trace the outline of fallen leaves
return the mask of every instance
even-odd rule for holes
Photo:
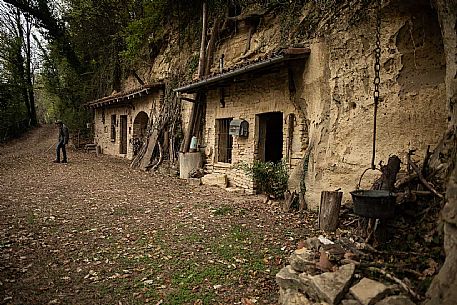
[[[170,304],[170,299],[181,293],[188,293],[193,300],[186,303],[208,303],[203,296],[212,295],[211,304],[239,304],[241,299],[255,304],[261,296],[263,304],[273,304],[277,302],[275,275],[295,246],[296,241],[306,233],[306,223],[313,221],[299,215],[283,213],[279,204],[263,203],[260,197],[228,193],[221,189],[206,187],[192,188],[183,181],[172,177],[148,174],[130,169],[126,160],[70,151],[70,162],[66,168],[49,163],[53,156],[44,152],[54,139],[44,129],[36,133],[36,145],[19,146],[7,148],[0,161],[0,174],[2,178],[2,196],[7,199],[0,202],[0,276],[1,280],[0,300],[20,293],[23,304],[46,304],[52,301],[62,304],[84,303],[125,304],[135,303]],[[189,275],[188,268],[195,268],[194,277],[179,277],[179,273]],[[21,162],[12,164],[18,160],[17,151],[21,154]],[[208,271],[203,279],[198,275]]]

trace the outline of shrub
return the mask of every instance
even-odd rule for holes
[[[287,165],[284,161],[273,163],[275,162],[264,162],[256,160],[251,164],[244,163],[240,163],[236,166],[241,169],[248,175],[253,178],[257,191],[270,195],[275,198],[283,198],[284,193],[287,189],[287,185],[289,176],[288,171]]]

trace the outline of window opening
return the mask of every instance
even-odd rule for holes
[[[112,115],[111,116],[111,131],[110,138],[112,142],[115,142],[116,136],[116,115],[114,114]]]

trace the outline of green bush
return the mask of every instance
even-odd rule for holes
[[[257,191],[261,192],[274,197],[275,198],[284,198],[284,193],[287,189],[288,180],[289,176],[287,164],[283,161],[274,163],[275,162],[264,162],[256,160],[252,163],[254,164],[241,163],[236,167],[242,169],[245,173],[253,178]]]

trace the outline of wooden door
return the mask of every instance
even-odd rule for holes
[[[127,154],[127,116],[125,115],[121,115],[120,118],[120,154]]]
[[[257,147],[256,159],[264,162],[265,160],[266,139],[267,127],[265,116],[261,115],[256,115],[256,120],[257,142],[256,149]]]

